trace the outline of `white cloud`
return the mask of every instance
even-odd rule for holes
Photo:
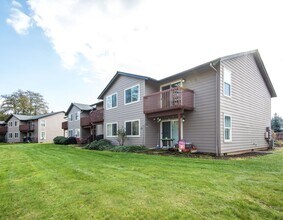
[[[282,43],[283,35],[280,29],[283,18],[280,0],[260,0],[256,2],[241,0],[233,1],[217,0],[213,1],[205,0],[194,1],[180,0],[173,1],[161,0],[126,1],[120,0],[91,1],[77,0],[28,0],[31,12],[31,16],[35,24],[42,29],[51,42],[55,50],[59,55],[65,67],[80,72],[82,80],[87,83],[94,83],[97,89],[102,90],[117,70],[146,75],[157,78],[161,78],[195,66],[218,57],[252,49],[259,49],[265,64],[273,82],[280,81],[281,77],[279,73],[283,71],[282,56],[283,47]],[[279,96],[283,96],[283,89],[275,83],[275,87]],[[29,23],[28,15],[26,21],[19,30],[25,30]],[[13,21],[26,19],[10,19]],[[16,15],[20,14],[18,9]],[[275,104],[278,110],[279,105]],[[80,70],[85,67],[85,71]]]
[[[31,18],[20,10],[22,7],[22,6],[19,2],[15,1],[12,1],[12,5],[10,17],[6,20],[7,24],[11,25],[18,34],[22,34],[23,35],[28,33],[28,30],[31,26]]]

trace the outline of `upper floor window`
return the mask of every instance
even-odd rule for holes
[[[127,136],[139,136],[140,134],[140,121],[138,120],[134,120],[132,121],[126,121],[125,124],[126,132]]]
[[[125,104],[134,103],[134,102],[138,102],[140,98],[140,87],[141,86],[138,85],[134,86],[128,89],[124,90],[124,100]]]
[[[13,122],[11,121],[9,121],[8,126],[11,127],[13,126]]]
[[[68,117],[69,121],[73,121],[73,114],[69,114]]]
[[[14,126],[17,127],[18,127],[19,123],[18,125],[18,121],[14,121]]]
[[[227,142],[232,141],[232,120],[230,116],[224,115],[224,141]]]
[[[46,127],[46,120],[40,120],[40,126],[42,127]]]
[[[223,87],[224,95],[227,96],[231,96],[231,71],[227,70],[229,69],[224,68],[224,89]]]
[[[80,111],[79,111],[77,112],[76,112],[75,116],[75,120],[79,120],[80,118]]]
[[[106,97],[106,109],[109,109],[117,107],[118,103],[117,102],[117,95],[118,97],[117,93],[115,93]]]
[[[117,136],[117,133],[118,123],[110,123],[106,125],[106,129],[107,129],[106,133],[107,137]]]

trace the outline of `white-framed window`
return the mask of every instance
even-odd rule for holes
[[[225,68],[224,69],[224,81],[223,88],[224,96],[226,96],[230,97],[231,95],[231,71]]]
[[[19,125],[18,121],[14,121],[14,126],[16,127],[20,126]]]
[[[78,138],[80,137],[80,129],[75,129],[74,132],[74,136]]]
[[[118,106],[118,95],[119,94],[116,93],[112,94],[106,97],[106,108],[107,110],[110,109],[114,108]]]
[[[73,130],[71,129],[69,130],[68,131],[68,137],[72,137],[73,135]]]
[[[73,121],[73,114],[69,114],[68,117],[68,121]]]
[[[43,140],[47,139],[46,138],[46,132],[45,131],[41,131],[40,135],[40,139]]]
[[[106,132],[106,136],[109,137],[116,137],[117,135],[118,127],[118,123],[107,123],[106,126],[106,130],[107,128]]]
[[[231,116],[228,115],[224,115],[224,142],[231,142],[232,140],[232,120]]]
[[[13,122],[11,121],[9,121],[8,126],[11,127],[13,126]]]
[[[75,118],[76,121],[80,119],[80,111],[78,111],[77,113],[76,111]]]
[[[46,120],[40,120],[40,126],[42,127],[46,127]]]
[[[136,85],[132,87],[124,90],[124,104],[128,104],[132,103],[139,102],[140,98],[140,85]]]
[[[19,133],[17,132],[14,133],[14,138],[17,139],[19,139]]]
[[[8,138],[11,139],[13,138],[13,133],[9,132],[8,134]]]
[[[137,120],[125,121],[125,125],[126,135],[131,137],[140,136],[140,121],[139,119]]]

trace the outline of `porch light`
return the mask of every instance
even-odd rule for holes
[[[182,118],[182,122],[185,122],[185,116],[183,114]]]

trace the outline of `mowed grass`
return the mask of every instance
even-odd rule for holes
[[[138,154],[91,151],[67,146],[58,146],[51,144],[20,144],[16,145],[0,145],[0,219],[126,219],[250,219],[283,219],[283,150],[278,150],[270,155],[234,160],[223,160],[192,158],[184,158],[157,156]]]

